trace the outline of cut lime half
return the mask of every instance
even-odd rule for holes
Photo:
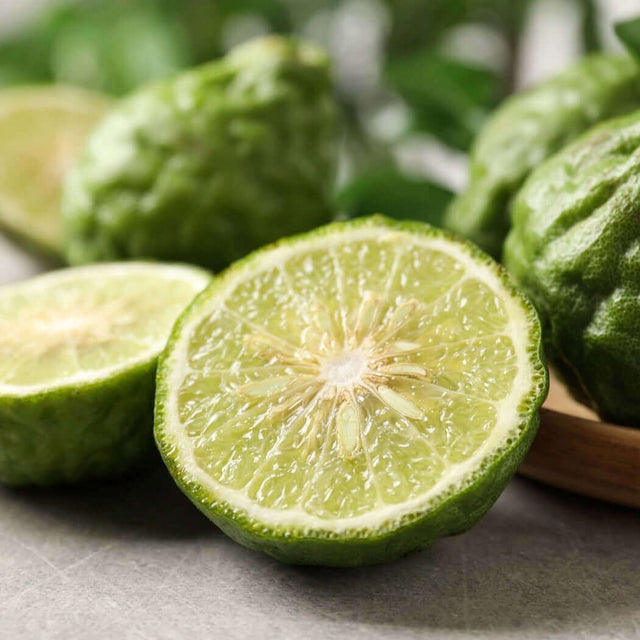
[[[126,471],[136,464],[150,448],[153,414],[154,378],[157,358],[179,313],[210,280],[209,273],[190,267],[137,263],[116,263],[58,271],[0,288],[0,481],[11,484],[69,482],[88,477],[106,477]]]
[[[520,462],[537,429],[537,410],[546,395],[547,375],[541,352],[539,323],[531,304],[513,288],[503,269],[475,248],[421,223],[398,223],[376,217],[328,226],[255,253],[221,275],[195,301],[177,323],[159,368],[155,431],[157,444],[174,478],[194,503],[235,540],[289,562],[334,565],[355,565],[389,560],[412,550],[424,548],[441,536],[466,530],[491,506]]]
[[[3,89],[0,93],[0,225],[28,242],[53,255],[60,255],[62,250],[61,185],[68,170],[75,161],[84,145],[85,138],[106,112],[111,103],[106,97],[87,90],[51,85]]]

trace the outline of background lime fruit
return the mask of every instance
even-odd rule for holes
[[[144,257],[191,262],[217,270],[266,242],[325,223],[330,219],[335,156],[334,105],[327,57],[318,48],[275,36],[245,43],[224,58],[143,89],[121,103],[91,137],[83,155],[67,183],[64,202],[67,259],[72,263]]]
[[[154,378],[157,358],[164,345],[175,318],[210,279],[209,273],[190,267],[136,263],[128,263],[66,269],[0,288],[0,481],[12,485],[57,483],[118,475],[134,467],[152,448]]]
[[[640,66],[630,58],[606,54],[594,54],[583,59],[557,76],[530,90],[509,98],[495,112],[483,128],[472,148],[470,160],[470,183],[467,189],[453,201],[445,216],[445,226],[471,240],[495,257],[501,257],[503,243],[510,227],[509,210],[511,200],[530,172],[545,159],[590,127],[603,119],[632,111],[640,107]]]
[[[0,90],[0,214],[0,225],[21,238],[55,256],[62,255],[62,228],[61,195],[63,179],[81,151],[88,135],[111,106],[111,101],[97,93],[75,88],[43,85]]]
[[[469,529],[495,501],[523,457],[535,433],[538,408],[546,393],[547,376],[541,354],[540,329],[535,311],[496,264],[476,249],[422,223],[398,223],[378,217],[337,223],[256,252],[221,275],[195,301],[177,323],[159,368],[155,431],[157,443],[170,472],[188,497],[232,539],[291,563],[353,565],[386,561],[431,544],[436,538]]]
[[[603,418],[623,424],[640,426],[640,395],[637,388],[640,375],[640,199],[640,112],[601,124],[539,167],[529,178],[514,203],[512,229],[505,246],[505,261],[521,287],[529,294],[541,315],[548,350],[579,397],[586,397]]]

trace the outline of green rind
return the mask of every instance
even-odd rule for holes
[[[548,376],[543,353],[540,325],[533,305],[515,288],[506,271],[475,246],[455,238],[451,234],[418,222],[396,222],[377,215],[350,221],[334,223],[297,237],[288,238],[251,254],[216,277],[211,285],[197,297],[178,320],[160,360],[158,368],[154,431],[157,447],[175,482],[193,503],[199,509],[230,537],[244,546],[264,552],[282,561],[295,564],[334,566],[356,566],[386,562],[411,552],[427,548],[440,537],[462,533],[474,525],[494,503],[521,462],[535,435],[538,424],[538,411],[548,392]],[[188,473],[176,458],[176,448],[168,439],[165,429],[168,420],[166,412],[172,356],[183,329],[217,291],[273,248],[312,238],[344,232],[364,226],[374,226],[442,238],[463,246],[469,255],[492,269],[506,288],[522,305],[530,322],[531,343],[529,351],[531,366],[536,373],[530,392],[520,405],[521,420],[517,437],[510,441],[461,485],[449,494],[442,494],[427,511],[409,514],[385,529],[352,531],[341,534],[321,530],[307,531],[303,534],[291,529],[270,527],[252,520],[229,504],[209,493],[205,487],[189,478]]]
[[[66,255],[71,264],[141,257],[187,262],[218,270],[260,246],[284,236],[305,231],[333,219],[331,196],[337,153],[335,102],[333,98],[328,58],[315,47],[275,36],[248,42],[224,58],[183,73],[174,78],[145,87],[120,103],[95,131],[65,185],[63,203]]]
[[[513,204],[513,227],[505,246],[505,262],[521,287],[530,296],[540,313],[548,352],[560,369],[574,394],[589,401],[604,419],[620,424],[640,427],[640,395],[637,388],[640,375],[640,194],[640,111],[599,125],[554,156],[532,173]]]
[[[158,359],[154,358],[142,364],[96,383],[61,387],[50,391],[24,396],[9,396],[0,394],[0,482],[10,485],[46,485],[77,482],[81,480],[117,477],[139,467],[152,452],[152,434],[156,363]]]
[[[500,258],[504,240],[510,228],[509,209],[513,196],[529,174],[536,166],[594,124],[606,118],[626,113],[640,107],[640,66],[629,57],[606,54],[594,54],[583,59],[560,74],[528,91],[512,96],[501,105],[483,128],[471,150],[469,187],[453,201],[446,213],[444,223],[446,227],[473,241],[494,257]]]

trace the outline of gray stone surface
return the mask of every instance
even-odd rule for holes
[[[123,483],[52,490],[0,490],[0,640],[221,639],[336,639],[427,638],[431,639],[508,638],[539,640],[546,638],[625,639],[640,638],[640,513],[578,497],[516,478],[486,517],[468,534],[438,542],[432,549],[385,566],[347,570],[289,567],[234,544],[208,522],[179,492],[158,462],[154,468]],[[0,240],[0,283],[24,277],[40,268],[19,251]]]

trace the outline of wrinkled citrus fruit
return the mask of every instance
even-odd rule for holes
[[[640,107],[640,66],[630,57],[608,54],[594,54],[584,58],[558,75],[529,90],[511,97],[500,106],[484,126],[471,151],[469,188],[453,201],[445,216],[445,226],[465,236],[496,257],[501,257],[503,243],[510,227],[509,211],[512,198],[532,170],[544,160],[596,123],[606,118],[632,111]]]
[[[290,234],[302,232],[332,220],[331,199],[336,158],[335,107],[328,58],[318,47],[277,36],[255,39],[236,48],[225,57],[141,89],[119,103],[89,139],[86,149],[67,180],[63,201],[66,256],[71,264],[108,260],[148,258],[194,263],[217,271],[256,248]]]
[[[587,400],[606,420],[640,427],[640,394],[637,387],[640,374],[640,198],[640,111],[598,126],[540,166],[530,177],[514,202],[512,230],[505,245],[505,261],[521,286],[531,297],[541,315],[548,352],[560,368],[575,395]]]

